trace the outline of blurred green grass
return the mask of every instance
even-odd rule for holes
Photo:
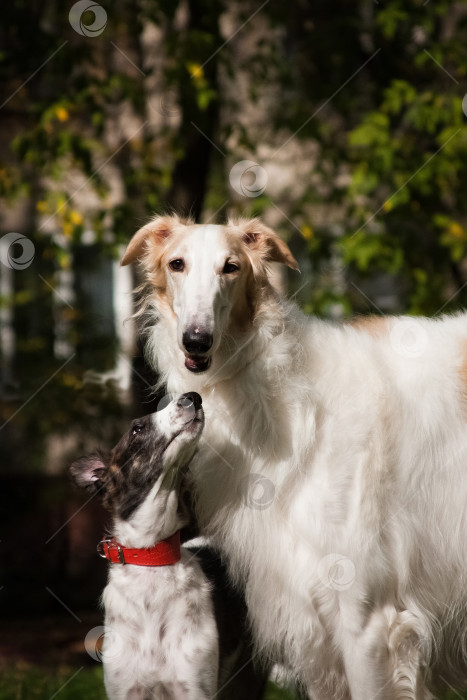
[[[60,667],[53,669],[46,669],[21,662],[12,668],[2,668],[0,679],[0,700],[51,700],[55,698],[62,700],[106,700],[106,695],[104,690],[102,668],[98,667],[88,669],[82,668]]]
[[[21,662],[14,667],[2,668],[0,676],[0,700],[51,700],[55,699],[62,700],[107,700],[104,688],[102,665],[91,668],[74,668],[65,666],[46,669]],[[288,691],[282,689],[273,683],[269,683],[263,700],[296,700],[296,696]]]
[[[74,668],[67,666],[46,669],[20,661],[13,667],[2,667],[0,677],[0,700],[58,700],[107,700],[104,688],[102,666],[96,666],[92,668]],[[297,700],[297,696],[269,681],[264,700]],[[461,694],[453,689],[439,696],[440,700],[467,700],[467,693]]]

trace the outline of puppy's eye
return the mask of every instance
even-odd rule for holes
[[[132,436],[134,436],[143,431],[144,427],[141,423],[136,423],[136,424],[132,426],[131,433]]]
[[[174,259],[169,262],[169,268],[173,271],[180,272],[184,270],[185,264],[183,259]]]
[[[227,260],[224,265],[223,271],[222,269],[223,274],[231,274],[239,270],[239,265],[231,261]]]

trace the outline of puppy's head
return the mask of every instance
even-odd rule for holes
[[[174,488],[181,470],[187,466],[193,456],[204,425],[204,415],[201,398],[196,392],[182,394],[178,399],[173,400],[162,410],[133,421],[129,430],[110,453],[97,452],[77,460],[71,465],[70,470],[73,480],[79,486],[101,494],[105,505],[120,519],[127,521],[159,480],[161,488]]]
[[[177,343],[187,370],[196,374],[208,370],[213,356],[220,345],[223,336],[247,329],[252,325],[258,301],[268,286],[267,268],[270,262],[281,262],[298,271],[298,265],[288,247],[275,232],[256,219],[231,221],[226,225],[197,225],[185,222],[176,217],[157,217],[133,236],[121,262],[122,266],[138,260],[142,264],[147,281],[154,291],[154,300],[160,312],[176,325]]]

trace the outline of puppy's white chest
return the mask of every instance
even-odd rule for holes
[[[182,549],[182,560],[178,564],[163,567],[113,566],[103,596],[106,611],[103,653],[106,687],[111,698],[114,686],[128,685],[129,689],[138,684],[152,688],[160,684],[178,682],[194,687],[201,676],[207,677],[206,684],[214,689],[217,677],[218,655],[217,631],[213,613],[210,589],[196,560],[190,560],[191,555]]]

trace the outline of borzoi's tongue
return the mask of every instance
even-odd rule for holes
[[[209,367],[211,362],[211,358],[202,358],[190,356],[185,356],[185,367],[192,372],[196,373],[206,371]]]

